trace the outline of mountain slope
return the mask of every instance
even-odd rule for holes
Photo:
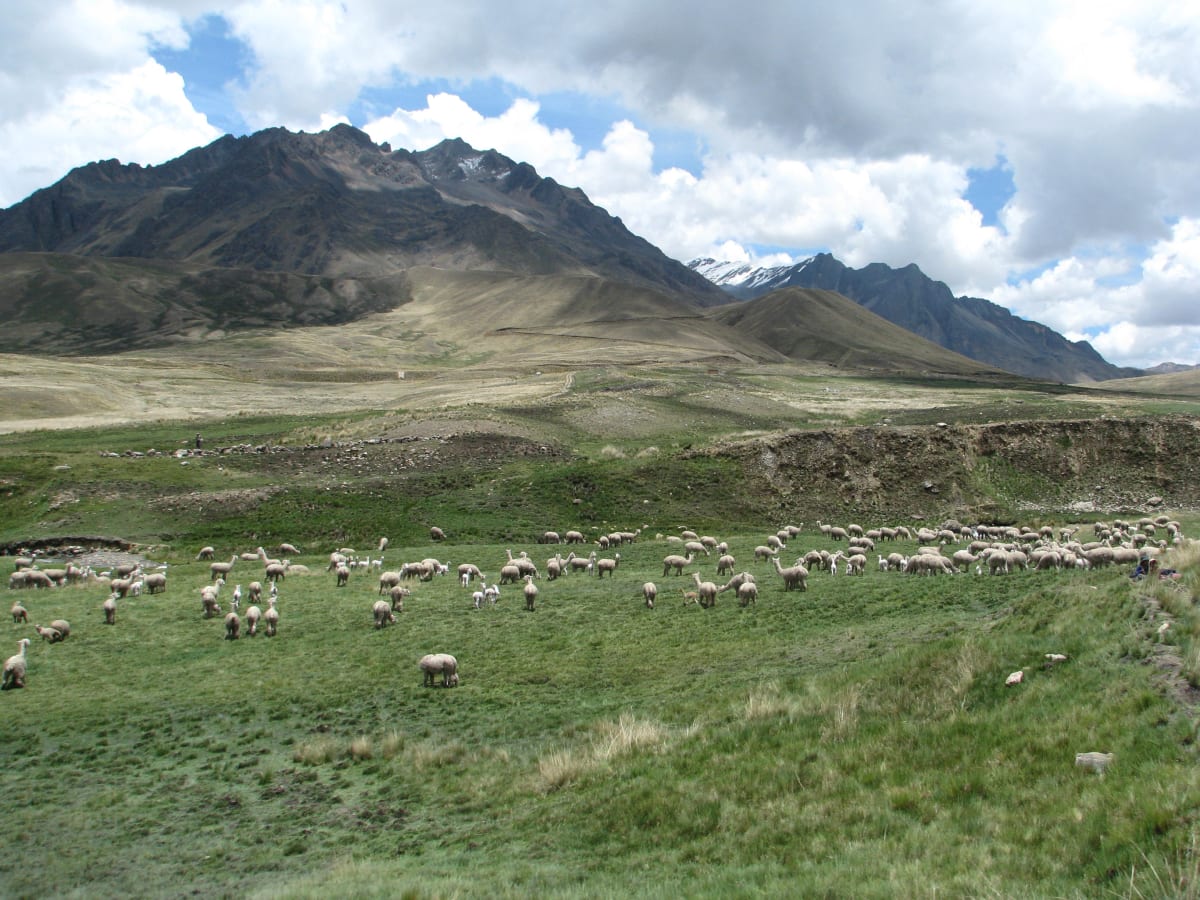
[[[711,313],[713,318],[763,342],[791,359],[819,361],[846,368],[930,372],[961,375],[997,375],[999,370],[945,349],[889,322],[843,296],[830,291],[795,288],[784,288],[756,299],[724,307]]]
[[[1200,367],[1186,367],[1181,370],[1158,374],[1151,374],[1141,377],[1118,379],[1104,383],[1101,387],[1105,389],[1159,394],[1180,397],[1200,398]]]
[[[327,276],[195,266],[171,261],[118,259],[62,254],[0,253],[0,351],[95,355],[221,336],[225,332],[255,328],[286,328],[341,324],[406,304],[411,295],[406,274],[366,278],[334,278]]]
[[[1019,318],[990,301],[968,297],[955,298],[945,284],[931,280],[914,264],[898,270],[882,264],[872,264],[860,269],[851,269],[828,254],[821,254],[792,266],[760,269],[706,259],[693,260],[689,265],[740,299],[754,298],[783,287],[816,288],[840,293],[896,325],[959,354],[1006,371],[1042,380],[1070,383],[1082,383],[1141,374],[1135,370],[1123,369],[1106,362],[1086,341],[1072,342],[1042,324]]]
[[[460,141],[448,141],[420,154],[374,144],[366,134],[344,124],[318,134],[292,133],[278,127],[240,138],[227,136],[160,166],[123,165],[111,159],[72,170],[64,179],[0,213],[0,252],[26,251],[180,261],[194,265],[330,276],[380,277],[422,265],[541,274],[590,272],[623,283],[646,287],[702,306],[726,302],[723,292],[630,231],[582,193],[538,176],[534,169],[493,152],[479,153]]]

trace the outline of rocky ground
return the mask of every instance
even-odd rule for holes
[[[985,425],[883,426],[785,433],[715,446],[694,452],[739,461],[750,479],[775,495],[782,510],[811,510],[810,514],[831,516],[853,511],[859,517],[938,519],[953,515],[965,521],[986,520],[1018,511],[1069,510],[1082,515],[1146,509],[1200,509],[1200,421],[1189,417],[1101,418],[1093,420],[1011,422]]]

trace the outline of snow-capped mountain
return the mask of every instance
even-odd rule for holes
[[[747,301],[786,287],[813,288],[840,293],[892,323],[966,357],[1014,373],[1041,380],[1068,383],[1097,381],[1141,375],[1140,370],[1116,367],[1102,358],[1087,341],[1071,342],[1045,325],[1013,316],[1009,311],[985,299],[953,296],[945,284],[929,278],[914,264],[897,270],[878,262],[859,269],[849,268],[829,254],[819,254],[790,266],[755,268],[744,263],[724,262],[706,258],[692,260],[688,265],[735,298]]]

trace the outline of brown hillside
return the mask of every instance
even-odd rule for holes
[[[1174,373],[1107,381],[1098,386],[1104,389],[1159,394],[1179,397],[1200,398],[1200,368]]]
[[[893,371],[913,371],[963,375],[998,374],[999,370],[947,350],[881,318],[858,304],[837,293],[816,289],[786,288],[754,300],[720,308],[712,313],[713,318],[761,341],[791,359],[823,362],[845,368]]]

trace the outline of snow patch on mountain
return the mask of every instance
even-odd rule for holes
[[[709,258],[696,258],[687,263],[688,267],[699,273],[713,283],[725,289],[754,289],[764,285],[769,285],[791,273],[802,271],[814,259],[810,257],[798,263],[786,266],[756,267],[748,263],[732,261],[720,261]]]
[[[496,169],[494,161],[486,159],[486,155],[482,154],[478,156],[462,158],[458,163],[459,168],[467,178],[472,178],[477,180],[482,177],[490,177],[496,180],[505,179],[510,173],[510,169]],[[485,161],[491,164],[485,166]]]

